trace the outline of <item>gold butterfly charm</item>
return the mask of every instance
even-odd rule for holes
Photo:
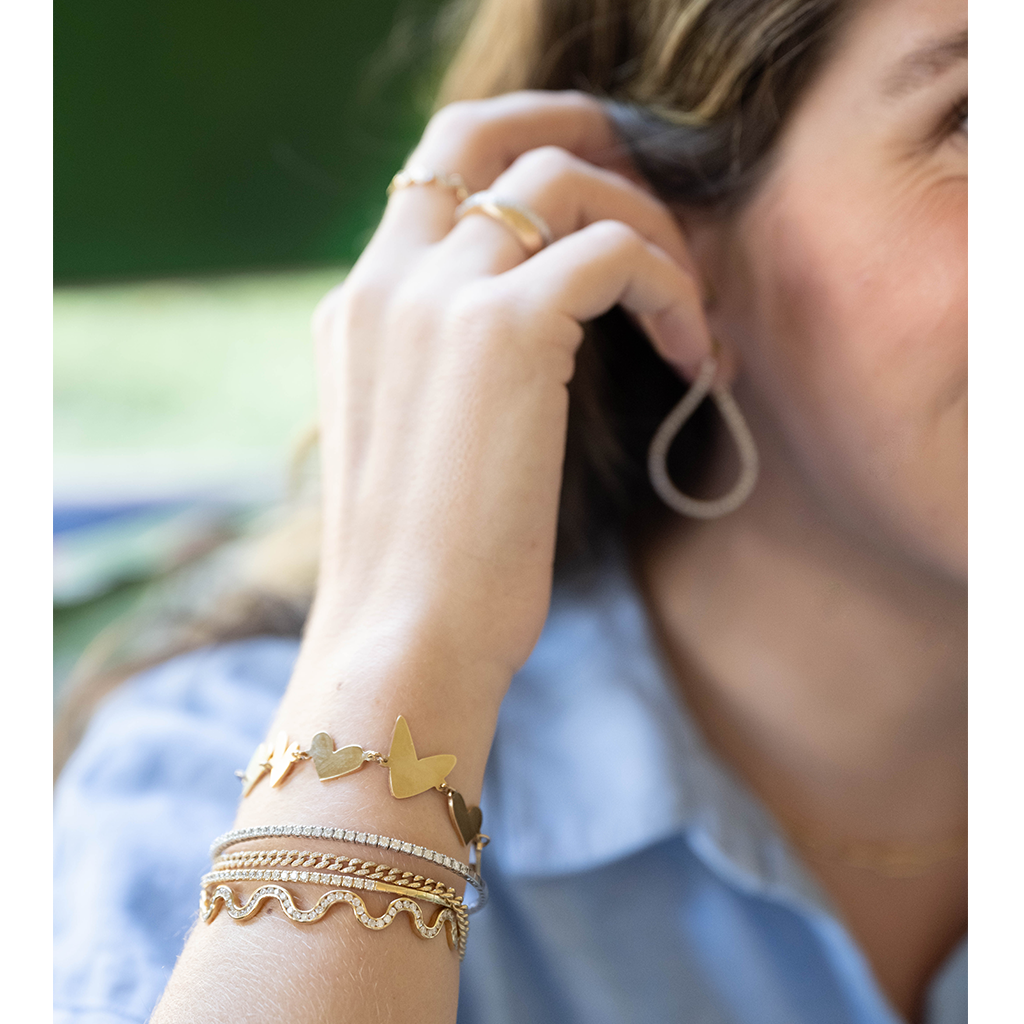
[[[326,732],[318,732],[312,739],[309,750],[320,781],[326,781],[343,776],[360,768],[364,762],[363,748],[357,745],[351,745],[335,750],[333,739]]]
[[[242,795],[246,798],[257,783],[269,769],[267,762],[271,752],[271,747],[265,743],[260,743],[256,749],[245,771],[241,776],[242,782]]]
[[[421,759],[417,757],[409,726],[401,714],[395,723],[387,764],[390,774],[389,784],[392,794],[397,798],[411,797],[442,785],[456,763],[456,756],[447,754],[434,755]]]
[[[282,731],[278,735],[272,752],[269,758],[271,787],[276,787],[282,782],[296,762],[301,751],[301,743],[295,742],[289,745],[286,731]]]

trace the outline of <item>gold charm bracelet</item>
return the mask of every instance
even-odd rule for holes
[[[450,820],[463,845],[475,844],[481,833],[482,815],[479,807],[468,807],[460,793],[447,785],[446,778],[457,762],[455,755],[441,754],[418,758],[407,721],[400,714],[395,724],[388,756],[353,744],[335,749],[333,738],[325,732],[317,732],[306,750],[297,742],[290,742],[286,732],[280,732],[273,745],[265,742],[258,746],[244,772],[237,772],[242,781],[243,797],[248,795],[264,775],[269,773],[271,786],[280,786],[298,761],[312,760],[322,783],[353,773],[372,761],[388,768],[391,794],[400,800],[434,789],[440,791],[447,799]]]

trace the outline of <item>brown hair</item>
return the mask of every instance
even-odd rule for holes
[[[639,171],[664,201],[694,207],[724,207],[740,205],[769,166],[773,143],[803,89],[821,63],[850,4],[837,0],[482,0],[442,84],[439,102],[489,96],[516,89],[578,89],[604,98],[610,118]],[[588,325],[571,384],[568,438],[559,525],[558,567],[592,560],[610,536],[637,534],[663,513],[645,473],[645,452],[655,429],[682,393],[683,384],[626,316],[616,310]],[[699,491],[714,442],[716,422],[709,404],[694,416],[670,456],[670,472],[688,490]]]
[[[464,9],[462,40],[439,89],[439,103],[490,96],[518,89],[582,90],[605,99],[611,120],[641,173],[665,202],[710,207],[741,203],[769,165],[773,144],[799,96],[824,57],[851,0],[483,0]],[[570,411],[556,561],[560,572],[595,561],[608,538],[635,535],[661,511],[645,472],[646,448],[659,422],[681,395],[684,384],[655,354],[645,337],[620,310],[614,310],[588,325],[570,388]],[[304,500],[262,537],[252,539],[222,571],[200,570],[204,605],[189,604],[195,582],[178,584],[179,597],[157,605],[147,629],[117,627],[96,644],[100,648],[120,634],[151,637],[151,641],[95,659],[79,671],[58,720],[55,741],[56,772],[77,743],[96,701],[133,671],[200,644],[258,635],[298,635],[312,596],[319,531],[311,500]],[[672,476],[692,491],[698,488],[714,439],[714,419],[703,409],[691,420],[669,463]]]

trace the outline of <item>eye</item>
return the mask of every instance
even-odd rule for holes
[[[945,108],[945,112],[931,124],[935,126],[928,132],[926,146],[930,150],[940,150],[951,144],[955,148],[962,151],[966,149],[967,143],[968,103],[967,98],[964,94],[953,104]]]
[[[957,132],[962,134],[965,139],[968,134],[968,102],[966,96],[951,109],[946,123],[949,133]]]

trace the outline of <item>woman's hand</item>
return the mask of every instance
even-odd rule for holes
[[[380,228],[342,287],[325,299],[314,318],[320,375],[324,532],[318,593],[293,677],[271,729],[304,743],[324,729],[339,743],[385,750],[397,713],[407,717],[422,756],[450,751],[459,759],[448,780],[472,804],[478,797],[501,697],[538,637],[548,607],[570,377],[583,323],[619,303],[639,318],[662,353],[687,372],[709,351],[709,340],[683,240],[669,211],[634,183],[593,163],[617,151],[599,104],[576,94],[520,94],[446,109],[433,120],[412,160],[530,206],[548,222],[557,241],[530,259],[513,233],[483,215],[469,216],[453,227],[454,197],[439,186],[411,187],[394,193]],[[425,942],[406,927],[372,935],[344,913],[332,913],[299,936],[291,922],[271,913],[243,928],[224,918],[194,928],[153,1021],[192,1021],[197,1005],[210,1021],[334,1019],[342,1006],[347,1019],[452,1022],[456,1017],[459,961],[440,941]],[[297,768],[279,789],[261,781],[243,801],[236,822],[239,827],[280,822],[324,823],[404,838],[463,859],[467,853],[437,792],[398,801],[388,792],[387,773],[370,767],[322,785],[308,768]],[[387,863],[418,872],[422,863],[393,851]],[[309,906],[320,895],[315,886],[296,885],[302,903]]]
[[[688,374],[709,350],[709,337],[684,240],[670,211],[635,182],[602,166],[622,157],[600,104],[583,94],[519,93],[490,100],[455,104],[436,114],[409,163],[441,172],[461,174],[472,191],[486,188],[535,209],[551,227],[555,242],[530,259],[509,229],[481,214],[454,223],[455,196],[440,185],[411,186],[393,194],[379,229],[342,286],[326,297],[313,318],[320,377],[321,435],[325,522],[319,591],[306,643],[324,649],[375,644],[388,650],[427,638],[479,681],[494,679],[494,701],[536,643],[548,607],[567,414],[567,389],[584,323],[619,303],[640,320],[660,353]]]

